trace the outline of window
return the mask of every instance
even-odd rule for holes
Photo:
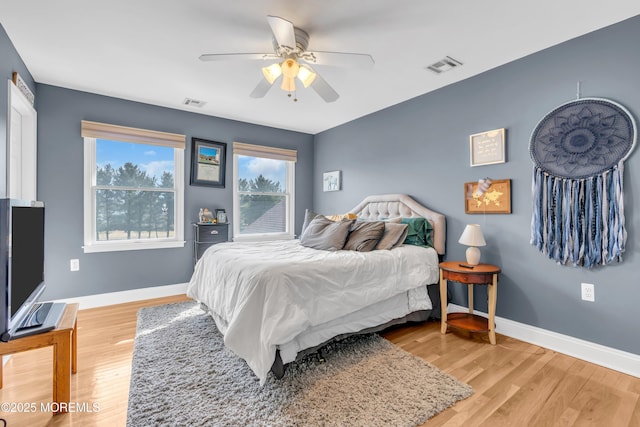
[[[185,136],[92,122],[82,121],[82,135],[84,139],[84,252],[96,252],[179,247],[184,246],[183,216],[184,166]]]
[[[281,149],[234,142],[233,147],[234,169],[233,200],[234,205],[233,214],[233,230],[234,240],[259,240],[292,239],[294,235],[294,216],[295,164],[298,153],[294,150]]]

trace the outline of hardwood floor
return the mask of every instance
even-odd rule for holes
[[[187,300],[183,295],[78,311],[78,372],[72,376],[71,393],[71,400],[94,410],[94,403],[97,407],[95,412],[77,412],[53,416],[49,413],[40,411],[40,406],[52,401],[52,347],[19,353],[12,356],[4,368],[4,386],[0,393],[0,402],[7,402],[31,405],[35,404],[37,411],[22,413],[0,413],[0,417],[6,419],[8,427],[37,426],[124,426],[126,422],[127,403],[131,363],[136,326],[137,311],[143,307]]]
[[[383,336],[404,349],[420,357],[473,387],[475,394],[429,420],[426,426],[588,426],[609,427],[640,426],[640,379],[511,338],[497,334],[497,345],[491,346],[486,334],[459,334],[452,331],[442,336],[439,323],[430,323],[424,325],[405,327],[386,332]]]
[[[468,335],[453,333],[441,336],[439,322],[394,328],[384,334],[387,339],[472,386],[475,391],[474,395],[437,415],[424,425],[431,426],[640,426],[640,379],[513,339],[498,334],[496,346],[489,345],[486,334]],[[79,311],[78,320],[78,373],[72,376],[72,400],[84,411],[53,416],[38,409],[52,400],[51,348],[41,349],[15,354],[4,367],[4,387],[0,392],[0,402],[11,402],[16,410],[22,404],[23,409],[36,406],[36,412],[18,413],[0,413],[10,426],[125,426],[128,391],[137,310],[142,307],[186,300],[184,295]]]

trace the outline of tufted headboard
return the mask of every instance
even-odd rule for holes
[[[383,195],[372,195],[367,197],[363,200],[355,207],[349,211],[358,215],[359,218],[370,220],[375,220],[385,218],[390,218],[399,216],[404,217],[424,217],[432,224],[434,232],[433,239],[434,247],[439,255],[444,255],[445,251],[446,231],[446,223],[444,215],[429,209],[421,205],[409,196],[405,194],[385,194]]]

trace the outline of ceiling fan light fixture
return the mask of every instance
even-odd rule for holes
[[[272,64],[261,69],[264,79],[260,79],[258,83],[249,96],[253,98],[263,98],[274,85],[277,80],[282,78],[281,89],[287,92],[289,97],[296,96],[295,78],[298,78],[305,88],[310,87],[327,103],[336,101],[340,96],[323,77],[306,64],[317,64],[323,66],[352,67],[364,69],[370,69],[375,63],[372,55],[361,53],[323,51],[308,51],[309,35],[306,31],[294,26],[292,22],[278,16],[267,15],[267,23],[271,29],[273,53],[216,53],[200,55],[200,60],[205,61],[238,60],[267,60]],[[447,56],[446,65],[451,66],[456,65],[456,61]]]
[[[312,84],[316,77],[316,73],[311,70],[312,69],[304,65],[301,65],[298,72],[297,76],[300,80],[305,88]]]
[[[296,88],[295,87],[295,82],[294,77],[290,77],[285,74],[283,76],[281,87],[282,90],[291,93],[291,92],[295,92]]]
[[[282,74],[286,77],[293,79],[297,76],[300,68],[299,64],[293,59],[292,58],[288,58],[281,64]]]
[[[281,64],[275,63],[267,67],[262,67],[262,72],[265,78],[269,83],[269,84],[273,84],[278,77],[282,74],[282,71],[280,65]]]

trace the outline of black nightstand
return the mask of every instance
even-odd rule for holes
[[[215,244],[228,241],[228,223],[217,223],[213,224],[207,223],[193,223],[194,235],[194,264],[198,261],[206,249]]]

